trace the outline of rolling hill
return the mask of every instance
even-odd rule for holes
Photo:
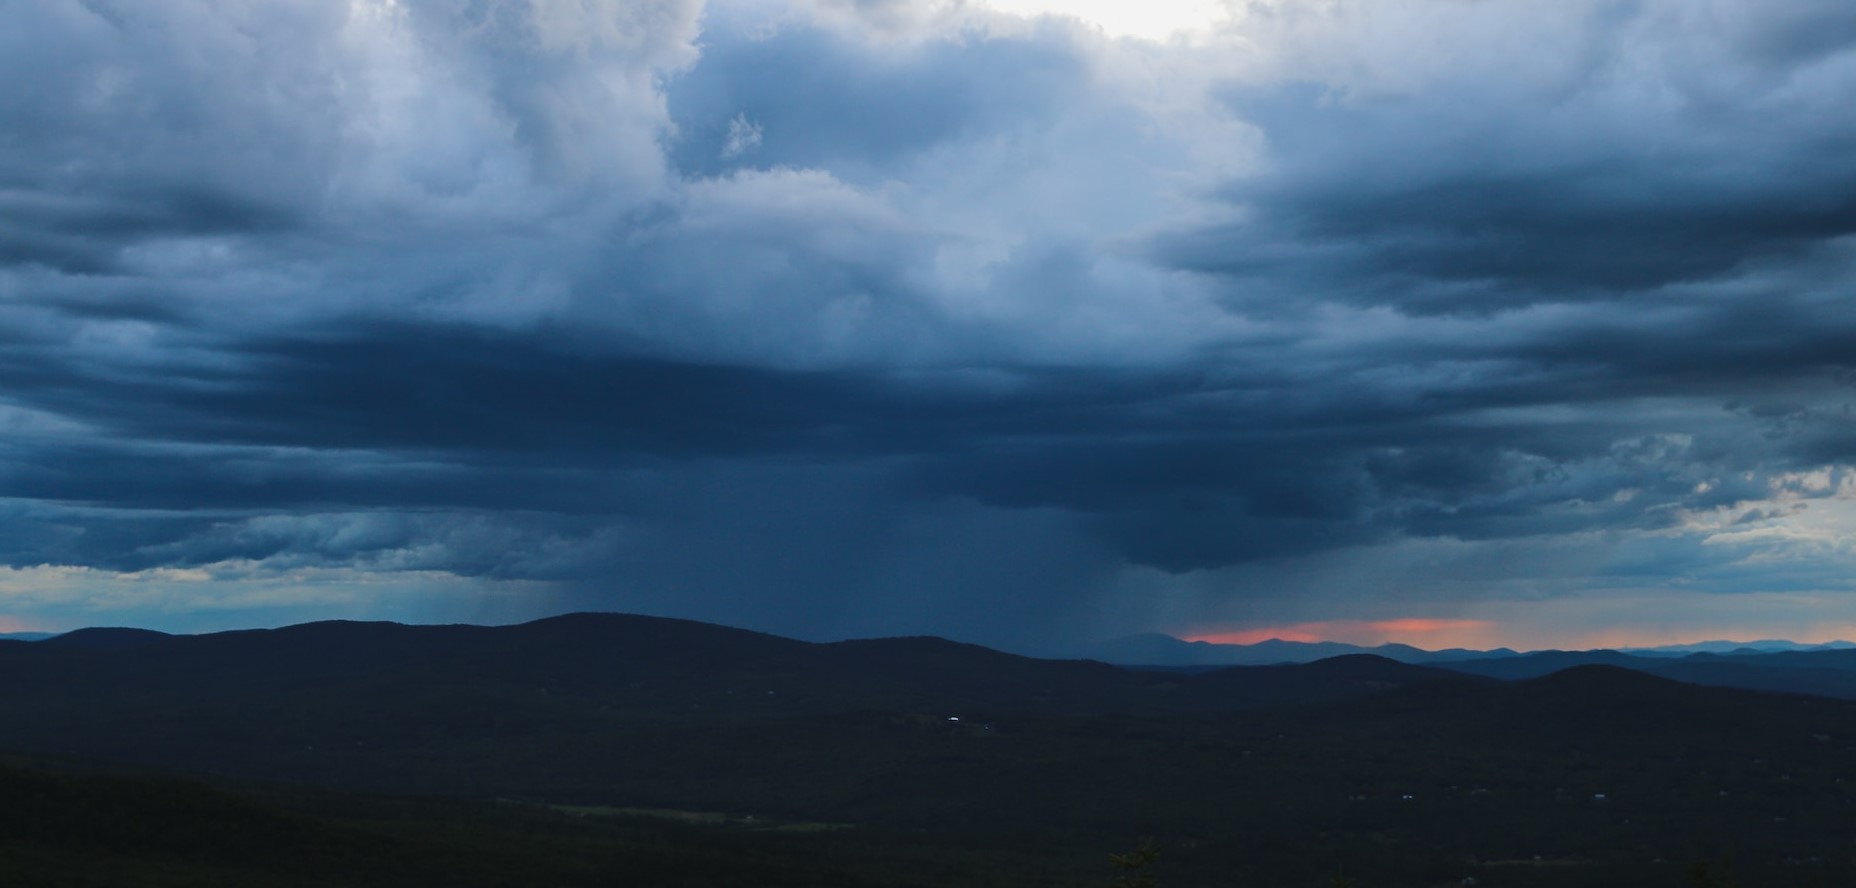
[[[949,860],[1003,854],[1014,884],[1034,884],[1040,871],[1067,885],[1092,861],[1150,834],[1164,847],[1166,885],[1323,884],[1338,863],[1382,886],[1454,884],[1465,878],[1513,886],[1685,885],[1683,866],[1731,846],[1745,873],[1840,885],[1856,877],[1856,862],[1838,854],[1856,801],[1856,704],[1693,685],[1607,664],[1585,664],[1524,680],[1502,680],[1360,654],[1305,664],[1185,673],[1123,669],[1096,662],[1037,660],[928,637],[813,644],[701,623],[588,613],[505,627],[329,623],[198,636],[105,633],[0,648],[0,749],[125,764],[252,786],[300,786],[601,811],[716,812],[734,822],[811,824],[884,861],[924,843]],[[984,884],[986,874],[951,866],[941,884]],[[704,833],[676,833],[671,845],[734,841]]]

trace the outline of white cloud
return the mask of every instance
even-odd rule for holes
[[[750,122],[744,115],[739,114],[730,120],[727,136],[721,152],[722,159],[734,159],[750,152],[761,144],[763,133],[762,126]]]
[[[1135,4],[1119,0],[981,0],[984,6],[1014,15],[1073,17],[1114,37],[1132,37],[1150,40],[1164,40],[1212,30],[1230,16],[1223,3],[1204,0],[1147,0]]]

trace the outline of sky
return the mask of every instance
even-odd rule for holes
[[[586,609],[684,616],[809,639],[930,633],[1032,652],[1136,632],[1534,648],[1856,635],[1856,8],[1844,0],[1250,0],[1099,3],[855,0],[0,0],[0,462],[0,630],[126,625],[190,632],[334,618],[499,623]]]

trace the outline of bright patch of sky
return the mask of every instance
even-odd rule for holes
[[[1026,16],[1051,15],[1077,18],[1113,37],[1131,37],[1156,41],[1206,30],[1229,17],[1222,4],[1193,0],[1149,0],[1145,2],[1124,2],[1120,0],[985,0],[984,5],[1002,12]]]

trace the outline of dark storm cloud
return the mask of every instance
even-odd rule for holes
[[[331,4],[283,3],[266,10],[207,9],[190,4],[53,3],[9,3],[7,32],[0,36],[0,78],[13,86],[0,92],[0,114],[11,136],[0,141],[0,257],[88,274],[113,269],[120,250],[165,235],[266,232],[297,218],[328,171],[338,136],[330,117],[339,74],[321,53],[344,16]]]
[[[240,195],[182,188],[154,190],[127,188],[109,198],[94,200],[67,200],[56,194],[0,193],[0,263],[42,265],[61,272],[93,275],[122,271],[116,257],[121,250],[140,242],[164,238],[221,234],[257,236],[294,225],[294,213],[284,208],[262,204]]]
[[[1718,21],[1675,3],[1587,3],[1437,17],[1421,34],[1386,27],[1373,4],[1277,5],[1243,22],[1253,49],[1114,42],[1073,27],[926,24],[879,3],[854,16],[687,3],[198,5],[34,3],[0,45],[0,541],[0,563],[255,573],[319,569],[551,582],[557,606],[636,607],[806,633],[958,630],[984,615],[997,638],[1092,629],[1158,607],[1120,581],[1275,564],[1271,586],[1220,592],[1230,600],[1282,598],[1321,556],[1397,557],[1415,542],[1568,546],[1589,535],[1631,540],[1618,575],[1690,569],[1729,585],[1746,580],[1693,526],[1779,528],[1841,481],[1803,476],[1856,458],[1849,342],[1856,341],[1856,117],[1856,19],[1843,3],[1720,4]],[[1525,58],[1499,48],[1521,31],[1543,35]],[[1503,559],[1478,553],[1469,572],[1487,581]]]
[[[1302,189],[1249,194],[1246,203],[1284,242],[1243,245],[1249,226],[1206,235],[1191,252],[1190,268],[1257,275],[1306,273],[1317,263],[1327,270],[1314,279],[1352,290],[1358,302],[1389,300],[1413,310],[1491,310],[1525,302],[1596,298],[1721,276],[1760,262],[1797,259],[1812,247],[1856,232],[1856,178],[1845,169],[1828,170],[1834,178],[1800,172],[1777,182],[1738,185],[1711,181],[1658,181],[1662,174],[1652,162],[1610,170],[1559,170],[1494,177],[1461,176],[1435,182],[1406,182],[1382,189],[1347,181],[1317,183]],[[1826,159],[1849,155],[1855,142],[1822,147]]]
[[[7,491],[14,497],[152,509],[452,509],[663,517],[676,486],[634,474],[702,472],[702,463],[813,465],[826,484],[834,465],[889,464],[846,472],[899,508],[954,496],[1005,509],[1052,508],[1087,518],[1082,525],[1123,557],[1170,570],[1189,570],[1387,539],[1398,533],[1488,538],[1654,522],[1643,507],[1675,500],[1696,482],[1696,463],[1727,465],[1732,453],[1664,447],[1665,466],[1616,443],[1634,423],[1616,403],[1640,396],[1758,389],[1821,368],[1830,351],[1794,348],[1802,335],[1693,361],[1676,336],[1665,351],[1630,337],[1583,334],[1575,355],[1540,345],[1524,384],[1480,381],[1413,397],[1395,382],[1371,382],[1370,369],[1410,363],[1413,355],[1378,355],[1352,391],[1312,386],[1296,377],[1021,367],[988,372],[792,371],[577,352],[567,331],[512,333],[453,327],[386,325],[312,337],[240,343],[224,366],[170,366],[153,373],[56,362],[42,349],[0,366],[0,377],[16,404],[49,408],[127,440],[185,442],[183,447],[98,446],[54,440],[37,449],[16,446]],[[1463,426],[1477,411],[1583,403],[1589,409],[1581,423]],[[133,547],[133,557],[104,558],[112,544],[82,548],[96,564],[151,566],[193,549],[177,541],[205,525],[177,520],[163,545]],[[1624,484],[1650,488],[1639,502],[1575,515],[1553,511],[1571,501],[1600,501]],[[231,553],[222,539],[197,551]],[[1789,445],[1763,439],[1773,457]]]
[[[42,352],[0,373],[18,403],[49,407],[127,439],[187,442],[197,449],[76,446],[59,441],[17,455],[9,484],[12,496],[141,508],[369,507],[533,509],[619,513],[661,509],[658,493],[628,487],[619,472],[690,460],[850,462],[903,457],[894,488],[928,500],[954,495],[1008,508],[1054,507],[1099,517],[1095,527],[1130,557],[1180,570],[1383,535],[1367,527],[1365,478],[1357,462],[1363,447],[1426,444],[1430,417],[1414,409],[1401,424],[1347,414],[1345,405],[1290,405],[1289,392],[1228,407],[1182,408],[1183,403],[1221,396],[1193,377],[1028,368],[978,384],[961,377],[750,369],[631,357],[574,354],[542,337],[393,325],[361,335],[240,345],[244,361],[221,368],[169,368],[163,373],[133,374],[51,364]],[[1377,427],[1376,436],[1335,441],[1331,425]],[[558,474],[535,468],[545,458]]]
[[[1856,45],[1856,12],[1847,5],[1826,0],[1781,0],[1767,5],[1751,16],[1749,26],[1738,35],[1737,45],[1744,53],[1775,69],[1790,70],[1825,59]]]
[[[832,458],[938,452],[987,437],[1102,435],[1148,398],[1164,397],[1171,383],[1080,368],[998,368],[976,383],[964,371],[784,370],[577,351],[572,331],[512,332],[454,326],[391,324],[327,332],[320,336],[236,343],[207,364],[168,363],[145,371],[70,361],[44,345],[0,356],[0,381],[18,405],[42,406],[134,439],[339,450],[451,454],[488,461],[534,454],[596,465],[630,457],[768,457]]]
[[[1292,280],[1327,300],[1393,305],[1411,312],[1487,312],[1541,302],[1615,299],[1800,261],[1856,232],[1856,124],[1834,110],[1856,99],[1856,91],[1841,71],[1856,34],[1848,6],[1813,1],[1731,9],[1732,28],[1658,4],[1594,4],[1561,69],[1542,75],[1527,69],[1473,71],[1407,92],[1354,81],[1232,86],[1226,96],[1235,113],[1259,125],[1271,145],[1268,173],[1231,185],[1226,197],[1243,210],[1242,221],[1163,240],[1157,254],[1180,266],[1232,276],[1245,282]],[[1681,36],[1664,45],[1645,38],[1645,29],[1665,27]],[[1468,27],[1439,41],[1485,36]]]

